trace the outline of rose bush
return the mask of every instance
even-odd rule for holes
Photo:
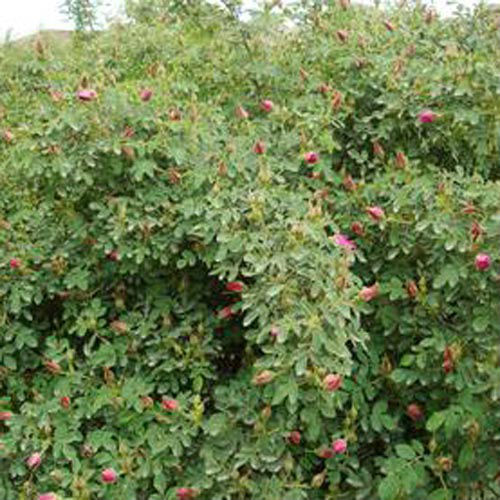
[[[96,35],[77,37],[68,49],[40,40],[34,47],[4,46],[0,53],[0,166],[0,489],[4,499],[221,499],[311,500],[327,498],[445,500],[499,496],[499,290],[499,157],[498,42],[494,24],[483,10],[442,21],[417,6],[382,11],[341,3],[300,2],[283,10],[273,1],[246,23],[239,20],[237,2],[226,1],[224,9],[201,2],[152,0],[128,5],[133,22]]]

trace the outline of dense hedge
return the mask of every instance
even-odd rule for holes
[[[500,392],[499,325],[500,121],[498,32],[490,16],[481,9],[444,22],[419,6],[382,11],[332,2],[300,2],[284,10],[273,1],[247,23],[239,21],[236,1],[220,8],[200,2],[156,0],[129,5],[132,22],[92,37],[79,35],[66,48],[40,40],[31,47],[8,45],[0,48],[0,489],[2,500],[99,499],[313,500],[318,499],[444,500],[498,497]]]

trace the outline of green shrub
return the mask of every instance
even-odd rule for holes
[[[136,21],[87,39],[77,38],[68,51],[40,42],[32,49],[7,45],[0,51],[0,187],[0,490],[5,500],[31,500],[50,491],[66,499],[223,499],[310,500],[328,498],[400,500],[493,498],[499,495],[499,378],[498,321],[499,154],[498,41],[492,19],[481,9],[450,21],[437,20],[418,7],[388,11],[306,1],[282,11],[269,5],[244,24],[230,1],[224,9],[198,2],[151,2],[130,6]]]

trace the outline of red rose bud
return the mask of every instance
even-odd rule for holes
[[[314,164],[318,163],[319,159],[319,154],[315,152],[312,151],[310,152],[305,153],[304,158],[305,162],[310,165],[314,165]]]
[[[117,480],[117,473],[111,468],[107,468],[102,471],[101,476],[102,481],[107,484],[111,484],[116,482]]]
[[[218,316],[219,319],[227,319],[231,317],[234,313],[231,307],[232,306],[227,306],[225,307],[219,311]]]
[[[253,384],[259,386],[264,385],[269,383],[273,380],[274,376],[273,372],[269,370],[265,370],[255,375],[252,381]]]
[[[325,376],[323,380],[323,387],[326,391],[331,392],[338,390],[341,387],[342,383],[342,376],[338,374],[332,374],[330,373]]]
[[[371,301],[379,295],[379,287],[377,283],[375,283],[375,284],[369,287],[364,287],[359,293],[359,297],[362,301],[367,302]]]
[[[126,138],[130,138],[134,136],[135,134],[135,133],[134,129],[128,126],[126,126],[124,130],[123,135]]]
[[[442,366],[445,373],[448,374],[452,372],[454,368],[454,363],[452,350],[447,346],[446,345],[443,355],[443,362]]]
[[[396,154],[395,163],[397,168],[404,169],[407,164],[407,158],[403,152],[399,152]]]
[[[179,404],[177,400],[171,399],[165,399],[162,401],[162,405],[165,410],[171,412],[177,411],[179,408]]]
[[[476,213],[476,207],[471,203],[467,203],[462,210],[462,213],[465,214],[472,214]]]
[[[418,291],[418,288],[415,282],[415,281],[412,280],[408,282],[406,286],[406,290],[410,298],[414,299],[417,295]]]
[[[61,371],[61,367],[58,363],[53,360],[49,360],[44,363],[45,368],[51,373],[56,375],[60,373]]]
[[[244,119],[250,118],[249,117],[249,113],[241,106],[237,106],[235,110],[235,114],[237,118]]]
[[[344,188],[348,191],[354,191],[357,189],[357,185],[354,181],[350,175],[346,175],[343,180],[343,184]]]
[[[407,416],[412,420],[415,422],[420,420],[422,419],[424,415],[422,410],[419,405],[413,403],[409,405],[408,406],[406,412]]]
[[[94,90],[90,89],[86,89],[77,92],[77,96],[80,101],[88,102],[91,101],[95,100],[97,97],[97,92]]]
[[[151,99],[153,95],[153,91],[150,89],[144,89],[140,91],[140,98],[143,102],[147,102]]]
[[[190,488],[183,487],[177,489],[176,494],[177,500],[190,500],[194,499],[197,495],[197,490]]]
[[[342,454],[346,452],[347,448],[347,441],[344,439],[338,439],[332,442],[332,449],[335,454]]]
[[[13,258],[9,261],[9,265],[11,269],[16,269],[20,268],[21,264],[21,263],[20,259],[14,258]]]
[[[12,413],[7,411],[4,411],[0,412],[0,421],[7,421],[11,419],[12,417]]]
[[[5,130],[2,135],[5,142],[10,143],[13,141],[14,137],[11,131],[9,130]]]
[[[480,253],[476,256],[475,261],[475,266],[477,270],[482,271],[486,270],[490,267],[491,263],[491,258],[488,254],[484,253]]]
[[[332,109],[336,111],[340,109],[342,105],[342,95],[339,91],[335,91],[332,98]]]
[[[70,397],[66,396],[64,396],[60,398],[60,404],[64,409],[68,409],[70,406],[71,402]]]
[[[384,23],[384,25],[388,31],[394,31],[395,29],[394,25],[388,20],[385,20]]]
[[[472,241],[474,242],[481,236],[483,232],[482,228],[477,221],[473,221],[470,232],[471,232]]]
[[[418,115],[418,120],[422,123],[430,123],[434,122],[437,118],[437,114],[431,110],[426,109],[426,110],[421,111]]]
[[[330,92],[330,88],[327,84],[323,83],[319,85],[317,89],[321,94],[326,94]]]
[[[326,459],[332,458],[334,456],[334,452],[332,448],[328,448],[324,447],[326,448],[321,448],[321,449],[317,451],[317,455],[321,458]]]
[[[267,148],[266,147],[265,143],[261,142],[263,141],[260,141],[256,142],[253,148],[254,153],[259,154],[263,154],[265,153]]]
[[[40,453],[33,453],[26,461],[26,463],[27,467],[33,470],[39,467],[41,463],[41,457]]]
[[[243,283],[238,281],[233,281],[235,282],[230,282],[226,284],[226,290],[233,292],[238,292],[238,293],[243,291],[244,285]]]
[[[358,236],[363,236],[364,234],[364,230],[363,225],[359,222],[356,221],[351,224],[351,231]]]
[[[288,440],[291,444],[295,445],[299,445],[301,441],[301,435],[299,431],[292,431],[288,436]]]
[[[383,148],[379,142],[377,141],[376,140],[373,144],[373,154],[378,157],[382,158],[385,156],[385,152]]]
[[[260,104],[261,111],[262,110],[266,112],[271,112],[273,109],[274,105],[272,101],[270,100],[263,100]]]
[[[336,33],[338,39],[341,43],[345,43],[347,40],[349,35],[348,31],[344,30],[338,30]]]

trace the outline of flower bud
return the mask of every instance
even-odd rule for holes
[[[341,387],[342,383],[342,376],[339,374],[334,374],[330,373],[325,376],[323,380],[323,387],[326,391],[331,392],[338,390]]]
[[[254,376],[253,381],[252,379],[253,384],[259,386],[264,385],[269,383],[273,380],[274,376],[273,372],[269,370],[265,370],[261,372],[260,372]]]

